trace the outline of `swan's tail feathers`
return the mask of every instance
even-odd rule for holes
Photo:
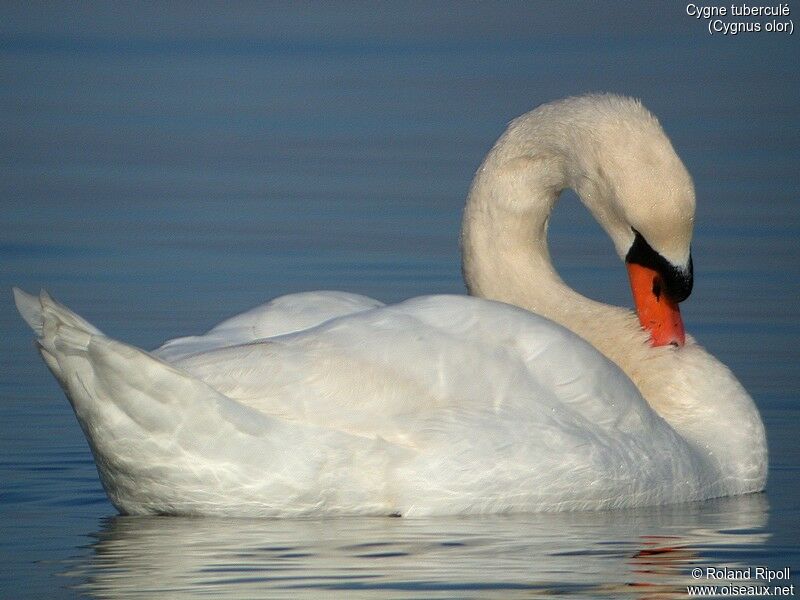
[[[26,292],[18,288],[13,288],[14,299],[18,310],[23,318],[40,338],[45,337],[46,331],[53,327],[61,325],[92,335],[102,335],[102,332],[78,315],[52,298],[46,291],[42,290],[38,296]]]
[[[101,479],[112,502],[124,513],[192,512],[205,505],[205,496],[220,497],[229,483],[223,476],[231,465],[246,466],[253,472],[264,471],[263,461],[273,445],[286,445],[291,437],[273,425],[275,420],[234,402],[187,373],[142,350],[110,338],[44,293],[37,297],[14,289],[18,309],[37,334],[41,354],[67,395],[93,452]],[[220,489],[206,489],[205,483],[220,480]]]
[[[58,357],[87,349],[91,336],[103,336],[102,332],[84,319],[55,300],[44,290],[37,296],[25,292],[17,288],[13,288],[14,299],[18,310],[23,318],[37,335],[37,342],[43,358],[50,369],[58,379],[62,381],[62,369]]]
[[[39,297],[35,296],[15,287],[12,288],[15,303],[18,311],[23,318],[34,331],[37,336],[41,336],[43,328],[43,315],[42,306]]]

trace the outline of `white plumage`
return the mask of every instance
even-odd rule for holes
[[[552,270],[546,250],[546,219],[561,188],[575,187],[624,255],[631,226],[648,236],[654,249],[674,261],[687,260],[694,206],[692,183],[654,118],[636,102],[613,96],[589,96],[544,106],[515,121],[481,166],[468,201],[462,242],[465,277],[471,293],[485,297],[425,296],[389,306],[362,296],[340,292],[317,292],[284,296],[224,322],[205,335],[176,339],[149,353],[111,339],[45,294],[36,297],[14,290],[19,311],[38,335],[42,356],[64,388],[93,451],[100,476],[111,501],[122,513],[204,514],[282,516],[316,513],[405,515],[610,508],[686,501],[763,490],[767,470],[763,425],[751,399],[728,370],[690,339],[683,348],[651,348],[631,311],[597,304],[568,289]],[[657,194],[652,177],[667,190],[643,208],[640,193]]]

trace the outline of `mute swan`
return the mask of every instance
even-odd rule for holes
[[[768,465],[764,429],[753,401],[729,370],[684,334],[677,303],[690,294],[692,279],[690,248],[695,202],[692,180],[656,120],[637,100],[611,95],[589,95],[546,104],[512,122],[478,170],[466,203],[462,235],[463,274],[471,296],[424,296],[390,306],[352,293],[318,292],[285,296],[224,322],[204,335],[173,340],[150,353],[111,339],[44,293],[36,297],[14,289],[18,310],[36,332],[41,355],[63,387],[91,447],[103,485],[114,507],[126,514],[206,514],[268,516],[311,514],[409,515],[615,508],[696,500],[763,490]],[[639,321],[632,311],[591,301],[567,287],[551,267],[546,242],[547,220],[561,190],[573,188],[610,237],[629,270]]]

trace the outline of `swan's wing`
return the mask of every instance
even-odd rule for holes
[[[331,428],[287,422],[229,399],[193,376],[143,351],[109,338],[44,293],[38,298],[15,289],[15,297],[21,313],[37,333],[41,354],[65,390],[92,450],[104,486],[112,502],[122,513],[289,515],[321,510],[385,514],[398,510],[387,495],[375,494],[373,482],[385,478],[387,464],[408,453],[381,440],[348,435]]]
[[[516,507],[563,509],[595,508],[691,499],[698,492],[697,465],[689,446],[650,408],[627,377],[586,342],[560,326],[515,307],[468,297],[428,297],[337,319],[310,330],[255,343],[187,357],[179,365],[220,392],[258,410],[294,422],[331,427],[355,436],[372,436],[411,453],[393,477],[405,511],[457,512],[464,511],[495,512]]]
[[[345,292],[331,291],[317,291],[292,294],[283,296],[228,319],[220,323],[204,335],[183,337],[167,341],[151,353],[165,360],[172,362],[192,354],[245,343],[307,329],[334,318],[384,306],[381,302],[365,296]]]
[[[499,412],[545,430],[560,430],[565,437],[575,432],[638,429],[657,418],[627,377],[619,369],[583,340],[552,322],[510,305],[461,296],[416,298],[397,305],[337,318],[312,329],[258,342],[199,353],[180,359],[175,363],[222,393],[266,413],[308,423],[327,424],[360,435],[379,435],[397,442],[414,443],[409,432],[420,431],[411,420],[429,420],[434,411],[450,411],[467,420],[472,413],[492,420]]]

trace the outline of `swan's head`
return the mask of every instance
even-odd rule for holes
[[[586,114],[587,106],[582,107],[583,119],[579,126],[585,146],[576,150],[575,187],[583,201],[612,239],[618,254],[627,264],[634,298],[641,323],[650,333],[654,345],[683,344],[685,334],[677,305],[691,293],[693,278],[690,247],[695,213],[695,195],[692,179],[654,116],[636,100],[609,95],[585,97],[577,100],[591,105],[591,115]]]
[[[692,267],[690,250],[696,200],[692,180],[655,117],[635,99],[606,94],[576,97],[546,104],[514,120],[489,153],[478,171],[467,202],[462,231],[463,270],[470,293],[540,310],[549,305],[548,287],[541,284],[553,274],[544,243],[534,244],[534,260],[527,260],[531,235],[538,242],[545,241],[549,215],[562,189],[573,188],[611,238],[619,256],[627,265],[640,322],[650,333],[654,345],[683,344],[685,336],[678,306],[692,291]],[[565,311],[555,307],[547,315],[556,318]],[[540,282],[535,293],[529,287],[532,279]]]

